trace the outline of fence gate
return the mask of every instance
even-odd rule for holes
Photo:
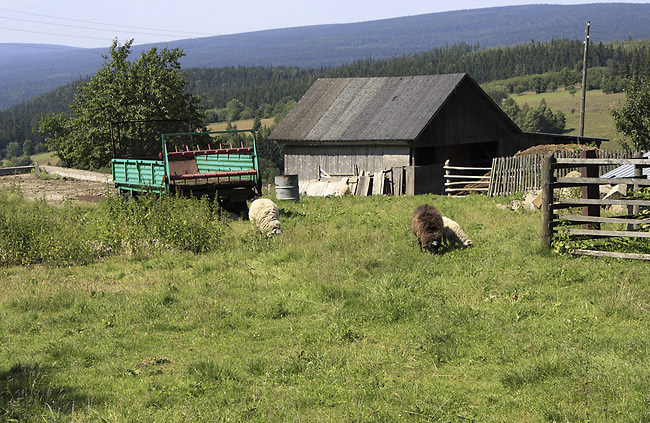
[[[570,237],[580,236],[595,240],[611,237],[640,238],[650,238],[650,232],[642,230],[643,225],[650,225],[650,218],[639,217],[640,208],[650,208],[650,200],[622,198],[618,199],[600,199],[598,186],[602,184],[624,184],[633,186],[636,191],[641,187],[650,186],[650,180],[642,176],[642,168],[650,166],[650,159],[557,158],[549,155],[545,158],[542,169],[542,244],[547,247],[551,246],[554,237],[561,233]],[[635,169],[633,177],[617,178],[601,178],[597,176],[601,166],[624,165],[632,164]],[[597,250],[575,249],[569,252],[576,254],[650,260],[650,254],[640,254]],[[628,214],[616,216],[601,216],[601,206],[624,206]],[[581,187],[581,198],[571,198],[560,192],[556,196],[555,189]],[[559,170],[577,167],[581,168],[581,178],[557,176]],[[570,213],[577,208],[582,211],[582,214]],[[564,214],[555,214],[562,210]]]
[[[490,182],[490,172],[492,168],[474,167],[462,167],[450,165],[450,160],[446,160],[445,164],[443,168],[445,172],[445,192],[449,196],[457,196],[469,193],[488,193]]]

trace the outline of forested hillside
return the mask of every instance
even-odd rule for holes
[[[650,38],[650,4],[605,3],[580,5],[534,5],[499,7],[419,15],[357,23],[296,27],[176,41],[163,44],[171,48],[180,48],[187,54],[181,61],[184,68],[221,68],[231,66],[284,66],[306,68],[316,68],[336,66],[367,58],[378,60],[424,52],[461,43],[487,48],[516,45],[534,40],[544,42],[557,38],[579,40],[584,38],[585,21],[592,23],[591,39],[593,43]],[[99,67],[106,49],[72,49],[60,46],[39,46],[29,45],[17,49],[16,46],[0,44],[0,111],[58,86],[93,75]],[[154,45],[133,46],[136,55]]]
[[[580,83],[583,49],[581,41],[556,39],[548,42],[531,42],[517,46],[482,49],[466,44],[434,49],[427,52],[383,60],[373,59],[358,60],[348,65],[310,69],[294,67],[230,67],[206,69],[196,68],[185,71],[189,92],[202,96],[202,101],[211,122],[235,120],[242,118],[267,118],[285,113],[292,103],[298,100],[318,77],[394,76],[467,72],[498,102],[509,94],[532,90],[537,92],[552,91],[561,87],[573,87]],[[42,140],[33,130],[41,115],[56,112],[64,112],[74,97],[76,84],[70,84],[30,101],[0,112],[0,158],[19,158],[24,151],[25,140],[30,140],[27,147],[38,150]],[[609,43],[597,43],[590,46],[589,63],[589,87],[611,92],[620,91],[626,78],[636,73],[650,75],[650,40]]]
[[[231,99],[236,98],[250,106],[258,106],[268,103],[273,104],[288,97],[297,100],[317,77],[399,76],[454,73],[467,73],[480,84],[486,84],[492,81],[507,88],[509,94],[528,90],[545,91],[551,82],[560,88],[581,82],[583,51],[583,42],[557,39],[546,43],[534,42],[508,47],[501,47],[483,50],[464,43],[449,47],[433,49],[427,52],[382,60],[372,59],[358,60],[348,65],[317,69],[254,67],[246,67],[211,69],[190,69],[187,74],[190,91],[204,96],[204,103],[207,108],[223,108]],[[621,91],[621,81],[636,72],[650,74],[650,39],[636,42],[618,43],[598,43],[590,46],[588,65],[590,69],[589,88],[603,88],[607,91]]]

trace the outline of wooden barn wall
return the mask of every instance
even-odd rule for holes
[[[444,194],[444,175],[443,164],[437,165],[417,166],[410,166],[406,168],[406,186],[405,191],[407,195],[417,195],[430,193],[435,194]]]
[[[343,145],[321,146],[295,146],[285,145],[284,149],[285,155],[285,174],[297,174],[300,180],[319,179],[319,168],[331,175],[354,175],[356,166],[357,171],[367,171],[371,172],[385,170],[397,166],[409,166],[410,147],[406,145],[363,145],[353,146]]]
[[[513,154],[521,149],[522,140],[518,136],[515,129],[504,120],[504,116],[500,114],[488,104],[488,100],[480,96],[469,84],[462,84],[450,98],[423,133],[421,137],[414,143],[414,147],[431,147],[465,145],[468,149],[473,144],[498,142],[498,156]],[[440,157],[432,161],[427,159],[426,162],[442,163],[446,158]]]

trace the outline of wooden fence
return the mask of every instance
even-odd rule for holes
[[[492,163],[490,184],[487,191],[488,196],[494,196],[499,195],[506,196],[516,192],[525,192],[535,190],[541,188],[541,172],[543,156],[539,155],[527,155],[522,156],[495,158]]]
[[[445,163],[445,193],[456,196],[471,193],[484,193],[490,196],[506,196],[519,192],[539,191],[542,187],[542,165],[545,155],[539,154],[508,157],[493,158],[491,168],[451,166],[449,159]],[[597,157],[603,159],[617,159],[632,158],[632,153],[621,151],[609,151],[597,150]],[[552,154],[555,158],[559,159],[580,157],[581,150],[564,150]],[[570,171],[578,170],[576,166],[557,169],[558,176],[566,176]],[[617,165],[610,164],[599,167],[599,176],[614,169]]]
[[[639,208],[650,208],[650,200],[626,199],[600,199],[599,186],[603,184],[624,184],[631,185],[636,189],[650,185],[650,180],[642,176],[642,168],[650,166],[650,159],[637,158],[633,159],[609,158],[556,158],[549,155],[544,159],[542,167],[542,245],[550,247],[554,236],[561,231],[570,237],[579,236],[597,239],[607,237],[650,238],[650,233],[637,229],[650,223],[649,218],[639,218]],[[600,168],[625,165],[630,164],[635,166],[634,176],[630,178],[600,178]],[[650,254],[641,254],[579,249],[575,249],[570,252],[576,254],[650,260]],[[627,215],[601,217],[601,206],[625,206]],[[556,197],[556,189],[581,186],[582,198],[562,198],[562,189]],[[581,168],[581,177],[564,177],[559,175],[564,169]],[[570,214],[571,209],[582,208],[582,215]],[[555,215],[558,210],[562,210],[567,214]],[[584,227],[578,228],[572,226],[580,223]],[[607,229],[601,229],[601,224],[607,224]],[[620,229],[623,224],[625,229]]]
[[[491,171],[490,185],[487,194],[491,196],[501,195],[506,196],[518,192],[536,191],[542,189],[542,165],[545,155],[539,154],[497,158],[493,159]],[[597,158],[606,159],[615,159],[632,158],[632,153],[621,151],[611,151],[597,150]],[[563,150],[552,154],[556,159],[573,158],[580,158],[581,150]],[[617,165],[609,164],[602,166],[599,170],[599,176],[614,169]],[[563,168],[558,170],[558,176],[563,176],[576,169],[576,166]]]
[[[491,168],[475,167],[462,167],[450,165],[450,160],[446,160],[445,164],[443,168],[445,172],[445,192],[449,196],[457,196],[472,193],[487,193],[490,185],[490,174]]]

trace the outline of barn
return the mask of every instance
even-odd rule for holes
[[[270,138],[282,145],[285,157],[285,174],[297,174],[300,180],[319,179],[321,175],[346,176],[400,169],[404,171],[405,191],[412,194],[429,193],[443,193],[443,164],[448,159],[455,164],[465,166],[490,166],[493,157],[508,156],[537,144],[566,143],[566,137],[547,134],[524,133],[467,73],[452,74],[398,77],[340,78],[323,78],[317,80],[271,134]]]

